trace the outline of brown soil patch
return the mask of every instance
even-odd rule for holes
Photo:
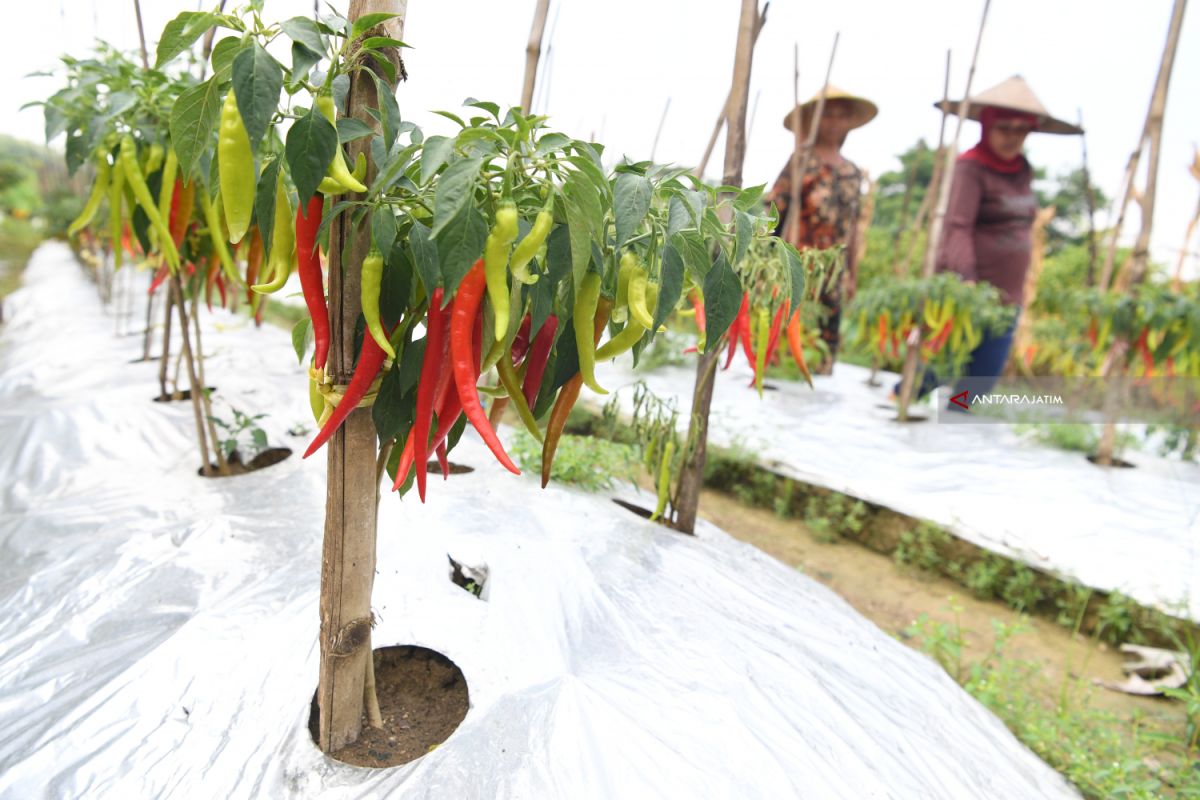
[[[191,391],[189,389],[178,392],[165,394],[161,394],[153,399],[154,402],[166,402],[191,401]],[[206,391],[210,395],[216,391],[216,387],[209,386]]]
[[[259,453],[248,463],[243,463],[239,452],[235,450],[228,460],[229,476],[220,475],[217,463],[210,463],[211,475],[205,476],[202,469],[198,469],[197,473],[203,477],[231,477],[244,474],[280,463],[292,454],[292,449],[284,447],[269,448]]]
[[[445,656],[427,648],[408,645],[379,648],[373,652],[377,692],[383,724],[382,728],[370,727],[364,710],[362,732],[357,741],[331,754],[332,758],[355,766],[381,768],[403,765],[424,755],[449,738],[465,717],[469,706],[468,686],[461,670]],[[318,737],[318,711],[315,693],[310,718],[310,731],[315,742]]]

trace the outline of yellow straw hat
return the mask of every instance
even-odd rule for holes
[[[1076,125],[1053,117],[1036,96],[1021,75],[1015,75],[1001,83],[969,98],[968,118],[978,121],[983,107],[996,107],[1034,115],[1038,118],[1037,132],[1057,134],[1082,134],[1084,129]],[[956,115],[960,101],[939,101],[933,105],[949,113]]]
[[[853,129],[869,123],[878,113],[878,107],[872,102],[862,97],[851,94],[831,84],[826,84],[826,102],[837,100],[847,102],[851,108],[850,119],[850,128]],[[820,91],[810,99],[794,109],[785,117],[784,125],[787,130],[794,130],[795,120],[798,112],[803,115],[802,124],[806,129],[820,99]]]

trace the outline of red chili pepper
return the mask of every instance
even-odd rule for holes
[[[475,356],[471,332],[480,314],[483,295],[486,286],[483,259],[479,259],[463,279],[453,304],[451,323],[450,349],[456,387],[464,413],[502,466],[518,476],[521,472],[509,458],[481,406],[476,387],[479,375],[479,361]]]
[[[306,209],[302,206],[297,210],[296,223],[296,251],[298,270],[304,297],[311,318],[315,344],[315,369],[323,369],[326,364],[330,343],[330,327],[328,310],[325,299],[320,261],[316,246],[317,236],[323,213],[323,196],[317,192],[309,201]]]
[[[221,308],[228,308],[228,299],[226,285],[223,274],[224,273],[218,272],[216,280],[216,284],[221,300]]]
[[[327,442],[367,394],[374,380],[380,371],[386,358],[386,353],[381,349],[369,332],[365,333],[358,364],[342,398],[317,436],[302,457],[307,458]]]
[[[1142,358],[1145,372],[1149,376],[1154,364],[1152,354],[1148,346],[1148,340],[1149,328],[1144,326],[1136,342],[1136,346]]]
[[[698,351],[698,347],[694,345],[686,348],[682,351],[682,354],[685,355],[699,352]]]
[[[767,363],[773,363],[773,359],[777,354],[778,345],[787,304],[785,303],[779,307],[772,322],[768,339],[766,359]]]
[[[928,350],[931,355],[935,355],[943,348],[949,337],[953,324],[953,320],[948,320],[929,342]]]
[[[577,401],[583,384],[582,372],[577,372],[561,388],[550,413],[543,444],[541,471],[541,486],[545,489],[550,479],[554,457],[571,410]],[[607,324],[611,310],[611,303],[602,296],[598,301],[594,327],[593,343],[598,343]]]
[[[695,321],[698,331],[702,334],[706,333],[706,316],[703,303],[699,299],[696,292],[693,291],[690,295],[691,302],[695,311]]]
[[[443,288],[433,289],[430,299],[426,327],[427,333],[421,373],[417,390],[415,417],[409,438],[417,443],[422,450],[427,446],[433,416],[435,395],[440,373],[445,372],[446,356],[442,304]],[[416,481],[421,502],[425,502],[426,476],[426,458],[416,458]]]
[[[447,436],[462,414],[461,404],[457,392],[449,392],[446,397],[445,405],[437,412],[438,426],[433,438],[433,446],[424,456],[427,462],[429,452],[435,451],[440,447],[444,450]],[[401,456],[392,490],[397,491],[403,485],[414,462],[413,449],[409,444],[416,438],[410,435]]]
[[[877,348],[881,356],[886,354],[887,324],[886,316],[880,316],[878,324],[878,339]]]
[[[448,479],[450,473],[447,449],[444,440],[438,444],[435,450],[438,462],[441,469],[444,480]]]
[[[729,332],[730,340],[725,362],[722,369],[728,369],[731,365],[740,340],[743,333],[742,327],[743,319],[748,323],[749,294],[744,294],[742,303]],[[751,365],[754,358],[750,357]]]
[[[1090,323],[1087,333],[1087,337],[1092,347],[1095,348],[1097,344],[1098,334],[1097,323],[1094,318]]]
[[[530,345],[530,337],[531,319],[530,315],[526,314],[512,343],[511,348],[511,362],[514,366],[519,365],[528,353]]]
[[[739,325],[742,347],[749,364],[753,370],[756,363],[756,354],[753,347],[750,315],[749,310],[749,297],[746,293],[736,324]]]
[[[153,295],[158,288],[165,280],[168,274],[168,265],[164,262],[157,271],[154,276],[148,290],[148,294]]]
[[[254,317],[256,327],[261,327],[263,320],[264,312],[268,302],[268,298],[266,296],[262,296],[259,301],[258,307]]]
[[[205,301],[209,312],[212,313],[212,291],[219,270],[217,266],[210,257],[205,278]]]
[[[527,359],[528,365],[522,387],[528,405],[532,408],[534,404],[546,370],[553,345],[559,319],[554,315],[549,315],[537,333],[534,337]]]

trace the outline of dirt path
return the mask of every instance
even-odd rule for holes
[[[992,619],[1014,625],[1021,617],[1002,603],[978,600],[962,587],[942,577],[932,576],[897,565],[891,558],[850,542],[820,543],[811,536],[801,521],[780,518],[769,512],[741,504],[729,494],[707,490],[702,495],[700,514],[738,539],[751,544],[831,588],[884,631],[905,641],[901,632],[923,613],[938,621],[954,623],[952,604],[962,607],[957,619],[966,636],[964,660],[968,664],[985,656],[992,643]],[[1031,619],[1028,631],[1013,638],[1007,650],[1010,657],[1039,663],[1044,680],[1030,686],[1049,708],[1057,705],[1064,678],[1079,678],[1083,681],[1068,681],[1071,704],[1082,702],[1087,693],[1092,707],[1108,710],[1125,719],[1140,715],[1146,725],[1174,733],[1182,729],[1185,717],[1181,704],[1159,699],[1131,696],[1089,685],[1093,677],[1115,682],[1123,679],[1120,655],[1115,649],[1085,637],[1073,637],[1071,632],[1045,619]]]

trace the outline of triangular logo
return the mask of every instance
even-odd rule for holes
[[[968,391],[965,390],[950,398],[950,402],[955,404],[964,409],[969,410],[969,407],[967,402],[968,396]]]

